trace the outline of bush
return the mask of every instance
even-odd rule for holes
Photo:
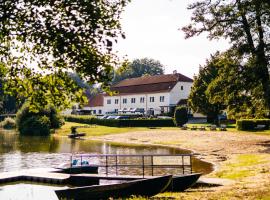
[[[186,123],[188,122],[188,115],[187,108],[184,106],[180,106],[182,107],[177,107],[175,110],[174,117],[174,121],[176,126],[182,126]]]
[[[16,122],[18,129],[21,134],[36,135],[34,134],[41,135],[47,135],[50,133],[50,129],[54,129],[59,128],[63,125],[64,122],[62,118],[57,112],[56,109],[51,106],[43,109],[38,112],[36,112],[30,111],[30,106],[26,102],[17,113],[16,118]],[[40,131],[35,129],[40,129],[38,128],[42,129]],[[31,123],[31,119],[32,121],[33,119],[32,124]],[[47,123],[47,125],[44,124]]]
[[[48,117],[44,115],[45,116],[32,116],[28,118],[24,121],[21,123],[20,132],[21,134],[26,135],[48,135],[50,132],[50,121]]]
[[[64,116],[64,117],[66,121],[73,122],[89,124],[94,124],[106,126],[115,127],[170,127],[174,126],[173,120],[171,119],[100,119],[93,116],[82,116],[68,115]]]
[[[270,121],[270,119],[240,119],[242,120],[237,120],[237,129],[240,130],[256,130],[254,129],[258,126],[256,125],[263,125],[266,127],[263,129],[269,129]]]
[[[16,123],[14,119],[9,117],[8,117],[4,119],[5,120],[0,123],[0,127],[3,127],[5,129],[12,129],[16,128]]]

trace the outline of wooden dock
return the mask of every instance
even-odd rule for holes
[[[42,169],[37,169],[25,170],[13,172],[8,172],[0,173],[0,184],[12,182],[21,181],[28,181],[44,183],[61,184],[66,184],[68,181],[70,177],[70,175],[69,174],[57,173],[58,171],[57,169],[53,169],[53,171],[50,169],[45,170],[44,168]]]
[[[6,172],[0,173],[0,184],[13,182],[20,181],[28,181],[41,183],[62,184],[69,184],[77,186],[88,185],[99,184],[100,179],[105,180],[126,180],[126,181],[154,177],[152,176],[141,176],[119,175],[114,175],[92,174],[72,174],[58,173],[61,172],[57,169],[48,169],[40,168],[38,169],[34,169],[26,170],[11,172]]]

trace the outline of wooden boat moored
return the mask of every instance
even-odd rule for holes
[[[70,134],[69,133],[68,137],[73,139],[82,137],[86,135],[85,133],[78,133],[72,134],[74,133]]]
[[[178,176],[174,176],[172,177],[172,181],[170,185],[168,186],[167,191],[171,191],[176,192],[183,191],[193,186],[197,181],[200,178],[201,174],[202,173],[194,173],[192,174],[186,174]]]
[[[153,196],[161,192],[165,191],[170,184],[172,180],[172,175],[164,176],[146,179],[142,179],[133,181],[129,181],[122,183],[113,184],[105,185],[97,185],[67,189],[63,190],[54,190],[59,199],[74,200],[90,200],[88,199],[94,200],[107,199],[111,197],[116,198],[128,197],[132,195],[139,196],[143,196],[148,197]]]

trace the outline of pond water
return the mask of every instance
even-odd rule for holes
[[[189,153],[188,151],[171,148],[152,146],[123,146],[100,142],[95,142],[87,140],[76,140],[65,137],[60,137],[54,136],[44,137],[22,136],[13,131],[8,131],[0,130],[0,172],[13,171],[32,168],[56,167],[65,162],[69,162],[71,153],[103,154],[170,154],[172,155],[184,153]],[[192,161],[194,171],[206,174],[212,171],[212,165],[194,158]]]
[[[189,153],[189,151],[155,146],[123,146],[100,142],[95,142],[87,140],[73,140],[66,137],[51,136],[47,137],[20,136],[20,135],[13,131],[8,131],[0,130],[0,172],[13,171],[32,168],[47,168],[56,167],[63,163],[70,161],[70,155],[74,153],[97,154],[168,154],[172,155],[184,153]],[[53,190],[59,188],[58,186],[50,186],[25,183],[16,183],[18,184],[4,185],[0,185],[0,199],[21,200],[38,199],[55,200],[57,198]],[[193,167],[193,171],[200,172],[205,174],[211,172],[213,168],[211,164],[199,160],[194,157],[192,161]],[[126,170],[129,174],[131,172]]]
[[[63,186],[53,186],[38,184],[17,183],[13,184],[7,185],[0,185],[0,199],[3,200],[58,200],[57,196],[53,190],[61,189],[65,189],[69,187]]]

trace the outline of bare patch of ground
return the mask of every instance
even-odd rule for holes
[[[221,187],[192,189],[188,192],[182,193],[166,194],[160,196],[177,199],[270,199],[270,136],[264,135],[257,135],[252,133],[223,131],[194,131],[172,130],[160,130],[156,129],[142,132],[132,132],[114,135],[100,136],[92,139],[131,144],[148,144],[163,145],[185,149],[189,149],[198,154],[198,158],[214,163],[216,166],[216,170],[212,173],[208,175],[208,177],[221,178],[227,177],[232,180],[231,184],[225,184]]]

